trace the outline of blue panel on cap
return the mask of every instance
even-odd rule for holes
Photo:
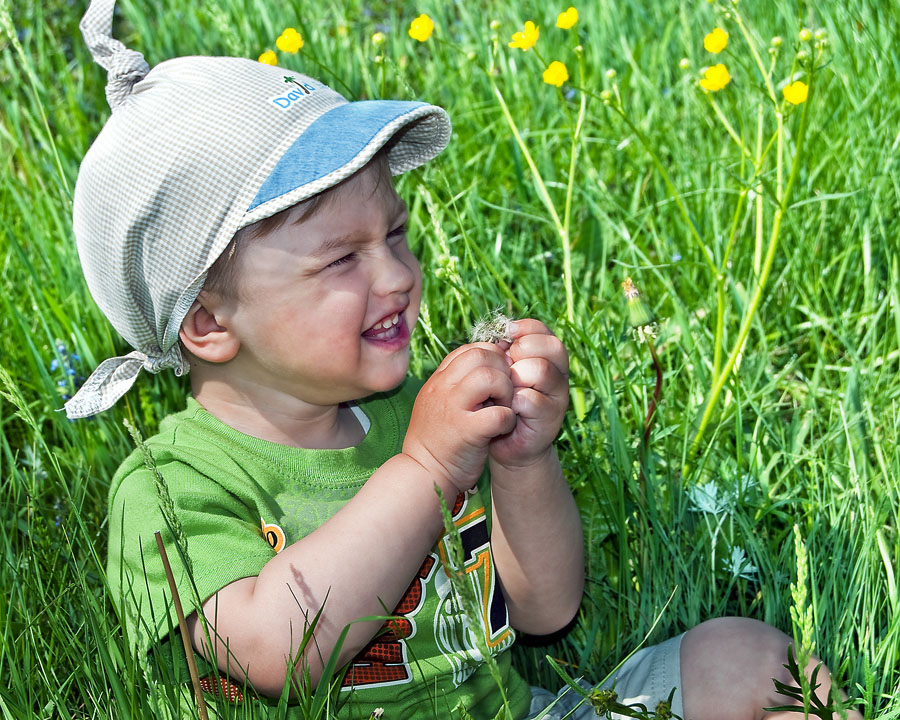
[[[358,101],[340,105],[327,112],[314,121],[286,151],[262,185],[250,206],[248,212],[265,203],[322,177],[344,166],[353,160],[385,126],[397,118],[425,104],[420,102],[394,101]]]

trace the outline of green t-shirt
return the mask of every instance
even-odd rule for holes
[[[109,579],[131,642],[142,653],[177,634],[177,622],[153,532],[161,531],[186,616],[198,609],[195,597],[203,601],[234,580],[257,575],[274,554],[318,528],[350,499],[378,467],[400,451],[419,383],[411,380],[390,393],[375,395],[358,404],[371,426],[359,446],[337,450],[308,450],[285,446],[244,435],[223,424],[190,398],[186,410],[166,418],[157,435],[146,441],[165,484],[186,540],[194,587],[166,522],[154,476],[138,451],[131,455],[115,474],[110,493]],[[364,717],[380,706],[390,718],[445,718],[459,704],[477,720],[493,718],[500,706],[500,694],[473,640],[472,632],[482,633],[501,670],[514,716],[526,715],[531,691],[510,666],[509,649],[515,638],[493,567],[489,542],[489,513],[482,499],[490,493],[484,481],[479,488],[458,497],[452,512],[465,550],[465,570],[483,610],[480,627],[471,629],[442,565],[447,553],[446,538],[441,536],[393,613],[398,617],[351,662],[344,681],[342,717]],[[275,701],[240,694],[243,702],[259,703],[262,717]],[[201,675],[212,673],[210,666],[201,662]]]

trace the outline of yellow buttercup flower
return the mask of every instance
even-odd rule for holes
[[[279,50],[293,54],[299,51],[303,47],[304,42],[299,32],[293,28],[286,28],[276,40],[276,45]]]
[[[723,64],[718,64],[708,68],[704,71],[704,76],[700,81],[700,86],[707,90],[715,92],[721,90],[730,82],[731,78],[725,65]]]
[[[258,62],[275,66],[277,63],[277,57],[275,53],[270,49],[269,48],[258,57]]]
[[[704,49],[708,52],[715,54],[719,53],[726,48],[728,40],[729,34],[721,28],[717,27],[704,37]]]
[[[783,88],[783,94],[786,101],[794,105],[799,105],[806,101],[808,97],[808,93],[809,89],[807,84],[801,81],[797,80]]]
[[[570,78],[565,64],[559,61],[552,61],[542,75],[543,81],[548,84],[560,87]]]
[[[512,37],[512,41],[508,43],[508,47],[519,48],[526,51],[533,47],[537,43],[539,35],[539,27],[532,22],[527,20],[522,31],[514,33]]]
[[[556,26],[562,29],[571,29],[577,22],[579,17],[577,8],[571,6],[564,12],[559,14],[556,22]]]
[[[420,42],[424,42],[430,38],[434,29],[434,24],[430,17],[426,14],[422,14],[411,22],[408,33],[414,39]]]

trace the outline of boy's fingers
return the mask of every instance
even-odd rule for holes
[[[514,341],[526,335],[537,334],[544,334],[553,335],[552,331],[542,322],[532,318],[524,318],[513,321],[509,327],[510,336]]]
[[[538,418],[545,414],[548,408],[552,409],[553,401],[548,396],[533,388],[526,387],[517,389],[515,393],[511,404],[511,408],[516,415],[525,418]]]
[[[491,400],[494,404],[508,407],[512,401],[514,389],[513,384],[508,372],[492,367],[481,365],[472,369],[452,391],[457,394],[462,406],[467,409],[474,409]]]
[[[479,409],[471,416],[476,430],[482,437],[491,438],[512,432],[516,426],[517,418],[516,414],[510,407],[501,405],[494,405]]]
[[[564,377],[568,377],[569,367],[568,354],[563,344],[554,334],[531,334],[522,337],[515,341],[509,352],[514,365],[528,359],[545,359],[555,367]]]
[[[506,359],[506,352],[495,344],[487,343],[473,343],[461,346],[452,351],[444,358],[435,371],[435,374],[447,372],[452,369],[456,372],[464,372],[477,364],[492,364],[499,368],[508,367],[509,363]]]

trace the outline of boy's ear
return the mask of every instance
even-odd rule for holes
[[[213,363],[221,363],[226,362],[234,358],[240,347],[240,341],[228,328],[220,325],[213,311],[199,298],[194,302],[183,321],[179,333],[179,338],[187,350],[198,359]]]

